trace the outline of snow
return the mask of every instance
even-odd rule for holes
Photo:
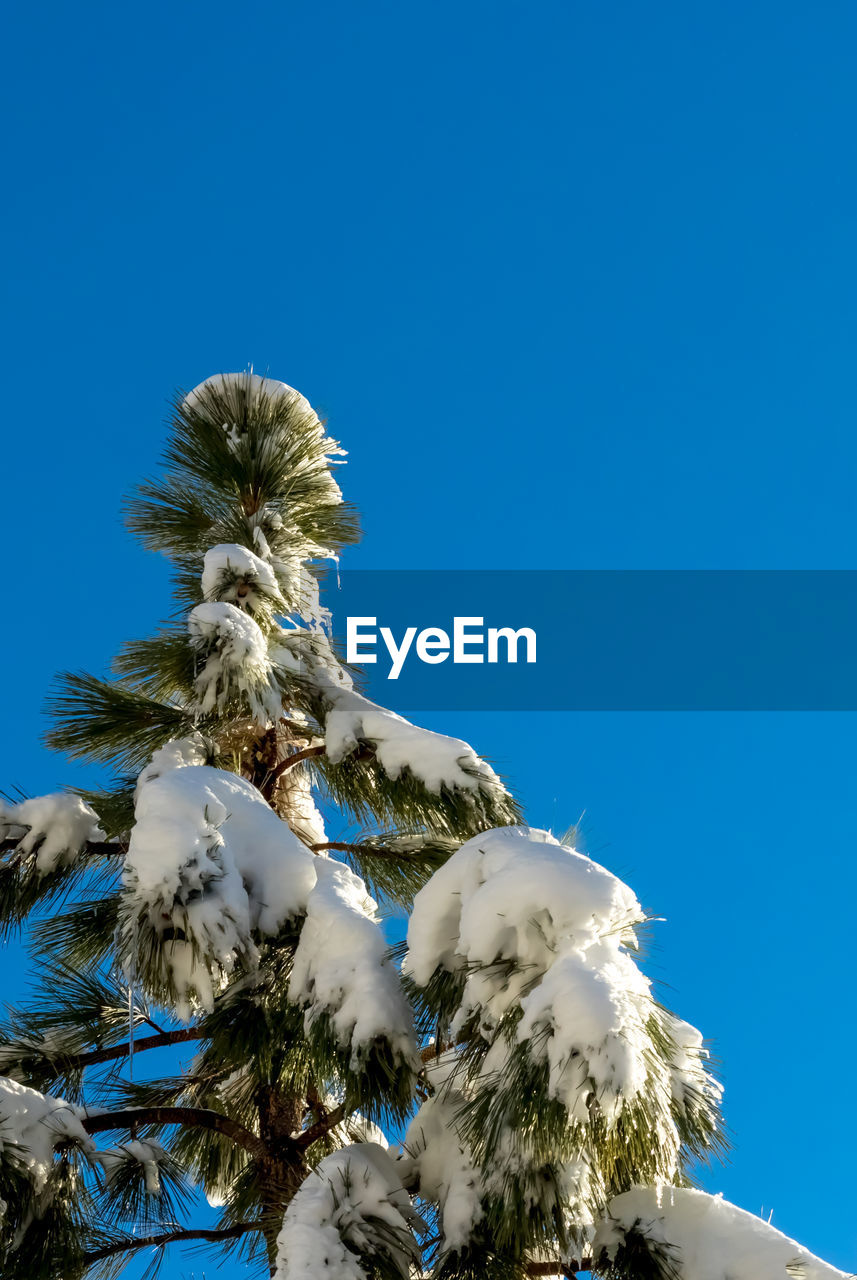
[[[661,1007],[658,1014],[662,1027],[673,1046],[670,1065],[670,1089],[671,1095],[680,1108],[706,1094],[720,1096],[720,1090],[705,1069],[706,1052],[703,1046],[703,1038],[698,1029]]]
[[[161,947],[162,962],[172,986],[179,1016],[188,1017],[195,1004],[211,1009],[217,990],[240,958],[251,965],[258,959],[253,934],[276,935],[288,920],[303,920],[289,987],[290,998],[304,1007],[308,1026],[324,1014],[329,1015],[340,1042],[356,1055],[379,1038],[386,1039],[404,1060],[418,1066],[411,1013],[397,973],[387,957],[387,945],[377,919],[377,908],[359,877],[337,860],[313,854],[246,779],[215,767],[193,763],[200,749],[192,740],[179,740],[158,751],[141,778],[124,869],[119,931],[128,967],[132,970],[136,936],[143,922],[157,934],[180,930],[185,940],[173,938]]]
[[[584,949],[605,935],[633,942],[632,926],[642,921],[643,912],[631,890],[603,867],[557,841],[547,833],[518,825],[486,831],[466,842],[433,876],[416,897],[408,931],[408,970],[420,985],[425,985],[438,965],[452,972],[468,963],[491,964],[499,957],[513,957],[544,972],[553,961],[555,939],[573,940]],[[516,997],[497,993],[496,1013],[499,1017]]]
[[[596,1234],[596,1256],[603,1247],[613,1259],[626,1231],[635,1227],[650,1240],[674,1249],[671,1259],[678,1280],[795,1280],[845,1280],[846,1274],[827,1264],[759,1218],[715,1196],[687,1188],[637,1188],[615,1198],[609,1206],[609,1216]]]
[[[271,642],[270,657],[277,665],[315,683],[325,701],[324,738],[327,756],[335,764],[357,749],[361,741],[372,742],[378,762],[391,779],[398,779],[407,771],[437,795],[444,787],[472,793],[496,790],[500,795],[505,793],[502,783],[490,766],[477,755],[468,743],[415,725],[395,713],[372,702],[353,689],[350,675],[340,663],[323,631],[278,627]]]
[[[235,373],[224,373],[212,375],[199,384],[185,396],[184,406],[191,411],[198,411],[203,407],[204,393],[208,389],[226,394],[233,386],[248,390],[256,401],[262,394],[272,399],[286,398],[291,399],[304,410],[315,415],[314,411],[306,398],[294,388],[280,381],[263,377],[248,371]]]
[[[407,770],[433,792],[438,794],[444,787],[472,792],[482,789],[504,791],[501,782],[490,766],[480,759],[466,742],[416,726],[394,713],[375,704],[350,688],[331,685],[324,690],[330,706],[325,723],[325,740],[328,757],[336,764],[357,748],[360,739],[373,743],[378,761],[392,779],[397,779]]]
[[[240,695],[244,697],[255,720],[265,728],[282,714],[282,696],[273,679],[273,671],[264,634],[256,621],[234,605],[227,602],[208,602],[195,607],[189,614],[188,625],[192,644],[207,659],[195,682],[199,708],[203,714],[223,709],[230,698]]]
[[[326,1157],[306,1179],[288,1206],[278,1240],[278,1253],[274,1280],[367,1280],[367,1272],[361,1264],[360,1255],[386,1254],[405,1280],[418,1254],[411,1227],[421,1225],[403,1188],[393,1161],[380,1145],[363,1142],[343,1148]]]
[[[166,1158],[167,1154],[161,1144],[153,1140],[144,1141],[132,1140],[122,1144],[99,1152],[95,1158],[102,1167],[108,1182],[116,1176],[120,1168],[130,1161],[138,1161],[143,1167],[147,1194],[155,1196],[160,1194],[160,1182],[159,1163]]]
[[[272,601],[283,603],[276,577],[270,563],[240,544],[218,544],[205,552],[202,579],[202,590],[206,601],[226,601],[244,609],[257,606],[259,595]]]
[[[305,620],[312,630],[329,630],[331,622],[331,612],[321,604],[319,581],[306,561],[308,557],[298,563],[293,559],[282,563],[289,564],[292,589],[296,601],[295,610],[297,616]],[[321,549],[315,549],[313,558],[326,558],[336,560],[335,556],[329,552],[322,556]]]
[[[272,632],[269,648],[270,659],[284,669],[314,681],[330,703],[339,690],[352,690],[353,682],[347,670],[340,664],[324,631],[320,629],[308,629],[294,625],[289,627],[276,626]]]
[[[206,745],[201,735],[194,734],[189,737],[171,740],[154,752],[149,763],[140,774],[137,780],[135,795],[139,796],[141,789],[148,782],[173,769],[191,765],[202,765],[206,763],[207,756]]]
[[[104,832],[100,830],[96,813],[77,796],[64,793],[56,793],[28,799],[13,805],[0,804],[0,839],[16,838],[20,832],[15,854],[28,856],[35,854],[34,865],[39,875],[47,875],[74,861],[90,840],[100,841],[105,839]]]
[[[389,1146],[388,1140],[382,1129],[376,1124],[358,1112],[352,1114],[344,1121],[329,1131],[328,1137],[341,1146],[345,1146],[354,1143],[374,1143],[386,1150]],[[328,1095],[325,1101],[326,1107],[331,1110],[340,1103],[333,1095]]]
[[[440,1212],[440,1246],[443,1251],[456,1252],[465,1248],[483,1217],[485,1200],[508,1198],[511,1186],[529,1210],[537,1209],[549,1220],[553,1214],[571,1214],[577,1240],[589,1230],[591,1239],[592,1216],[589,1206],[593,1191],[590,1165],[585,1153],[552,1164],[551,1177],[545,1177],[543,1154],[535,1154],[525,1135],[500,1125],[490,1160],[482,1168],[460,1131],[468,1100],[473,1097],[472,1082],[465,1079],[457,1052],[451,1049],[425,1064],[425,1076],[432,1093],[421,1105],[406,1132],[399,1161],[403,1181],[409,1186],[416,1180],[420,1197],[436,1205]],[[494,1088],[497,1081],[489,1079],[492,1071],[502,1068],[502,1063],[488,1061],[488,1088]],[[499,1040],[500,1057],[504,1057],[506,1046]]]
[[[408,1183],[415,1174],[418,1179],[420,1196],[438,1206],[441,1213],[442,1248],[453,1251],[463,1249],[483,1216],[482,1201],[485,1190],[481,1174],[466,1144],[456,1132],[455,1115],[464,1098],[453,1090],[441,1090],[424,1101],[408,1127],[403,1143],[404,1156],[399,1160],[402,1179]]]
[[[238,668],[246,664],[264,666],[268,660],[267,643],[259,625],[234,605],[227,602],[209,602],[197,606],[190,611],[188,625],[191,636],[199,648],[208,649],[216,643],[223,663]]]
[[[591,1122],[590,1098],[594,1091],[602,1115],[613,1124],[627,1104],[648,1088],[662,1110],[663,1144],[680,1145],[668,1108],[669,1097],[702,1087],[713,1100],[720,1090],[703,1069],[701,1038],[689,1027],[668,1065],[652,1040],[651,1020],[658,1016],[649,983],[625,948],[635,946],[634,926],[643,921],[643,911],[630,889],[603,867],[544,832],[508,826],[484,833],[465,843],[417,894],[408,930],[408,950],[404,968],[423,987],[438,967],[461,975],[462,995],[450,1030],[453,1038],[473,1020],[490,1049],[483,1071],[502,1071],[513,1042],[525,1046],[533,1061],[548,1063],[548,1093],[564,1104],[570,1118],[584,1126]],[[521,1010],[512,1032],[497,1037],[500,1022],[511,1010]],[[650,1089],[655,1071],[663,1078]]]
[[[58,1097],[40,1093],[6,1077],[0,1077],[0,1155],[5,1160],[16,1163],[28,1173],[37,1194],[44,1189],[53,1164],[54,1151],[59,1144],[69,1142],[79,1146],[90,1158],[94,1153],[94,1144],[82,1125],[83,1110]]]
[[[603,1113],[613,1120],[626,1102],[640,1096],[647,1084],[652,1045],[647,1024],[652,1012],[649,982],[628,956],[605,945],[596,963],[592,950],[584,956],[573,951],[558,958],[533,991],[519,1002],[524,1013],[516,1031],[517,1041],[541,1044],[540,1031],[547,1029],[546,1047],[534,1055],[546,1054],[549,1064],[549,1093],[563,1103],[571,1118],[585,1124],[589,1119],[589,1098],[593,1085]]]
[[[411,1012],[397,974],[387,957],[387,943],[377,921],[376,906],[359,877],[336,860],[322,857],[316,860],[317,881],[308,897],[306,918],[294,959],[289,994],[292,1000],[307,1007],[305,1018],[308,1029],[321,1014],[329,1014],[341,1045],[353,1044],[352,1068],[356,1068],[359,1051],[379,1039],[386,1039],[405,1061],[418,1066]]]
[[[171,973],[180,1011],[187,1017],[193,996],[207,1009],[213,1004],[216,976],[230,972],[238,956],[253,957],[252,929],[275,935],[287,919],[302,914],[316,877],[314,856],[271,809],[254,786],[237,775],[205,765],[185,764],[150,778],[139,790],[124,872],[120,927],[130,950],[138,921],[145,918],[158,934],[168,927],[181,930],[190,939],[185,943],[174,941],[163,947],[163,961]]]

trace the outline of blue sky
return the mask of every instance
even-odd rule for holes
[[[145,634],[166,610],[166,567],[134,546],[118,522],[119,495],[156,466],[167,396],[215,371],[253,365],[304,390],[352,453],[342,482],[363,511],[366,539],[346,563],[361,568],[853,568],[855,555],[855,142],[857,9],[846,3],[675,4],[489,3],[164,5],[19,6],[6,17],[6,194],[0,213],[5,251],[3,521],[7,614],[0,638],[6,731],[0,743],[0,779],[36,792],[83,779],[80,769],[40,751],[40,701],[57,667],[103,669],[123,638]],[[431,725],[468,738],[508,773],[534,823],[566,828],[585,808],[588,849],[629,880],[660,924],[651,966],[681,1013],[705,1029],[722,1061],[734,1161],[706,1182],[847,1269],[855,1269],[853,947],[856,719],[847,714],[437,714]],[[174,1261],[165,1276],[200,1276],[204,1264]]]

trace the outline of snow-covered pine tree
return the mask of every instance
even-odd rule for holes
[[[637,962],[636,933],[645,917],[633,893],[607,870],[546,833],[528,829],[499,777],[466,743],[418,728],[361,697],[332,649],[315,566],[357,539],[357,521],[330,473],[338,449],[305,399],[286,385],[247,374],[217,376],[176,401],[162,479],[144,484],[126,507],[131,529],[174,562],[179,617],[150,638],[124,645],[112,680],[67,675],[54,707],[53,747],[113,771],[110,788],[7,802],[0,810],[0,918],[7,934],[28,921],[42,983],[28,1008],[11,1012],[0,1036],[0,1271],[10,1280],[107,1280],[142,1253],[158,1263],[172,1244],[195,1240],[242,1270],[289,1280],[516,1280],[588,1270],[629,1280],[780,1280],[841,1275],[757,1219],[688,1185],[688,1167],[720,1146],[719,1093],[698,1033],[658,1003]],[[388,951],[373,898],[411,910],[407,944],[398,957]],[[187,1064],[164,1079],[145,1068],[167,1046]],[[336,842],[326,834],[316,797],[342,813]],[[195,1189],[220,1210],[214,1222]]]

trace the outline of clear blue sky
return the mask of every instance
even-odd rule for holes
[[[857,11],[852,4],[509,3],[165,5],[149,6],[20,4],[6,15],[5,101],[3,506],[6,616],[0,639],[4,684],[0,779],[36,792],[83,780],[80,769],[40,752],[40,700],[56,667],[103,669],[122,639],[146,633],[167,608],[165,566],[132,545],[118,522],[119,495],[156,464],[167,395],[216,371],[254,365],[301,388],[352,452],[343,482],[364,513],[366,540],[347,562],[358,567],[854,567],[855,412]],[[856,1269],[854,1084],[855,717],[848,715],[437,715],[432,725],[469,738],[508,772],[534,823],[566,827],[585,808],[588,849],[629,880],[661,924],[652,965],[681,1014],[704,1028],[722,1061],[735,1156],[706,1182],[847,1269]],[[173,1261],[168,1280],[202,1274],[204,1263]]]

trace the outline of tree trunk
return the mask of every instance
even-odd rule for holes
[[[268,1152],[259,1165],[259,1183],[263,1207],[262,1225],[272,1277],[274,1273],[277,1254],[277,1240],[286,1208],[306,1176],[307,1170],[302,1153],[295,1139],[300,1132],[305,1107],[303,1097],[285,1093],[269,1085],[261,1086],[258,1097],[260,1133]]]

